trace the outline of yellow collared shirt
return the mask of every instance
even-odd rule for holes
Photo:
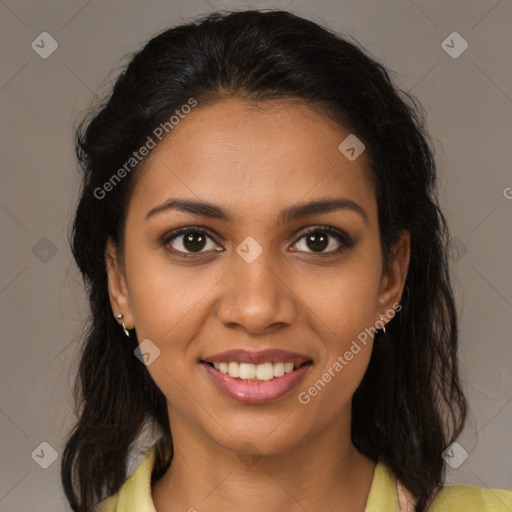
[[[468,485],[445,486],[437,495],[428,512],[512,512],[512,491],[493,489],[489,489]],[[147,451],[134,474],[128,478],[117,493],[103,500],[96,505],[96,512],[156,512],[152,499],[151,490],[151,477],[156,455],[155,444]],[[395,477],[389,468],[381,463],[377,463],[366,507],[364,512],[400,512]]]

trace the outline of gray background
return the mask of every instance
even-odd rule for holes
[[[35,461],[50,461],[51,451],[43,442],[49,443],[58,454],[62,452],[64,437],[75,419],[71,395],[82,323],[89,315],[78,273],[69,250],[66,232],[79,187],[72,144],[72,127],[77,114],[108,90],[109,80],[116,76],[124,54],[135,51],[158,30],[218,8],[285,8],[354,37],[393,72],[398,85],[417,96],[428,111],[428,126],[435,142],[441,185],[441,200],[455,240],[451,263],[461,325],[461,371],[471,406],[470,421],[459,442],[470,456],[456,469],[448,468],[448,483],[464,483],[487,487],[512,489],[512,381],[511,360],[512,274],[512,175],[510,166],[512,141],[512,4],[511,0],[447,1],[303,1],[235,3],[199,0],[135,2],[84,0],[37,2],[0,0],[0,86],[2,173],[0,201],[1,246],[0,303],[2,334],[0,425],[1,430],[0,511],[67,511],[59,481],[60,458],[44,470]],[[56,51],[44,60],[30,45],[45,30],[59,43]],[[470,45],[458,58],[452,58],[440,44],[456,30]],[[132,472],[140,458],[140,452],[136,452],[129,468]],[[140,451],[152,440],[142,439]],[[460,43],[447,41],[457,51]]]

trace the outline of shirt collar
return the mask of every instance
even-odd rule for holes
[[[133,475],[124,483],[119,492],[119,498],[116,512],[156,512],[152,499],[151,488],[151,476],[155,461],[156,455],[156,443],[150,449],[145,452],[144,457]]]

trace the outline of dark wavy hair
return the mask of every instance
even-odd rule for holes
[[[62,458],[61,475],[64,490],[73,512],[89,512],[97,500],[118,491],[127,477],[129,451],[147,422],[161,429],[170,456],[155,469],[154,478],[160,478],[172,461],[172,441],[165,397],[133,352],[137,345],[136,335],[128,341],[113,316],[109,299],[104,251],[110,236],[122,254],[126,208],[138,173],[143,167],[144,159],[101,200],[95,193],[145,142],[157,126],[193,97],[200,107],[229,97],[254,102],[276,99],[300,100],[335,120],[364,142],[376,194],[383,261],[386,266],[402,231],[410,232],[411,252],[400,312],[388,325],[385,333],[374,346],[369,366],[353,397],[352,442],[363,455],[387,465],[417,499],[416,512],[424,512],[446,478],[442,451],[460,435],[466,421],[467,404],[459,378],[457,356],[458,334],[457,318],[448,265],[450,240],[447,224],[438,204],[434,151],[425,127],[425,112],[417,100],[394,85],[386,69],[350,38],[286,11],[267,9],[211,13],[157,34],[124,66],[107,99],[80,121],[76,131],[76,153],[84,176],[71,237],[72,251],[85,282],[92,315],[84,341],[74,393],[78,419],[67,440]]]

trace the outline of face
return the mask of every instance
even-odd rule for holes
[[[128,206],[123,257],[118,259],[110,242],[106,250],[113,313],[123,312],[127,328],[135,327],[139,343],[145,342],[151,354],[161,353],[146,368],[167,399],[171,425],[186,425],[216,444],[235,450],[249,442],[263,453],[278,453],[299,446],[334,425],[338,429],[350,426],[351,398],[366,370],[372,350],[374,327],[382,314],[389,319],[401,297],[409,259],[409,239],[404,236],[388,269],[383,269],[376,200],[365,152],[351,162],[337,147],[351,133],[304,104],[274,101],[250,105],[231,98],[206,107],[199,106],[186,116],[152,152],[139,177]],[[174,200],[194,202],[181,207]],[[326,207],[326,198],[338,202]]]

